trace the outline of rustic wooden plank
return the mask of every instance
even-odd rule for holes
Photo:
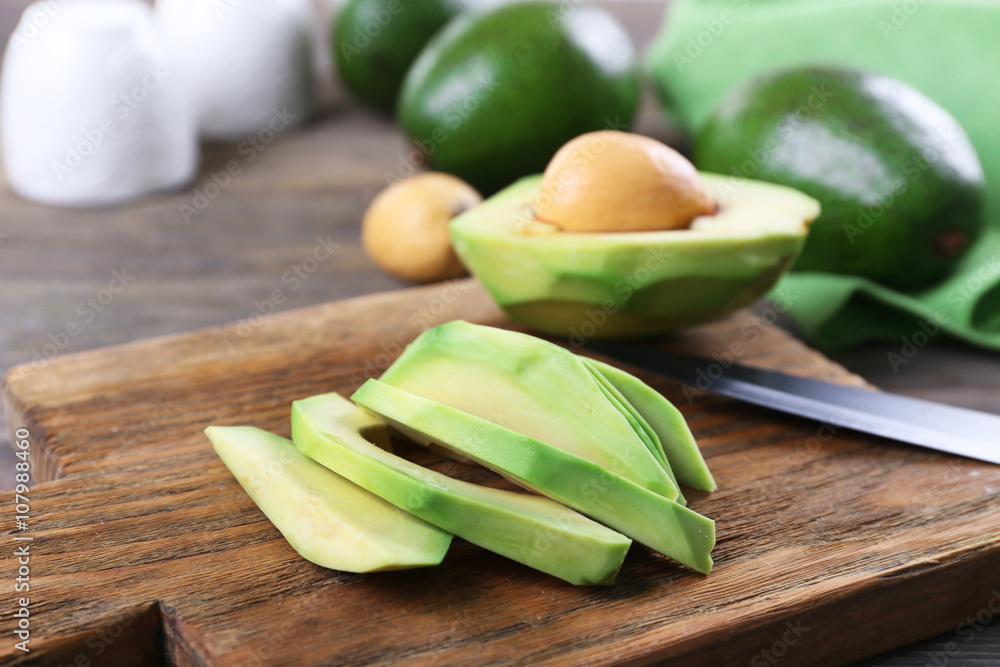
[[[424,327],[458,317],[493,324],[505,323],[478,284],[468,280],[332,303],[267,317],[235,346],[226,344],[239,325],[59,357],[41,370],[22,365],[9,371],[4,388],[13,419],[33,431],[33,456],[45,452],[58,472],[31,490],[41,508],[32,529],[33,660],[62,658],[74,652],[94,657],[88,642],[111,620],[148,609],[121,645],[123,665],[157,650],[174,664],[372,664],[647,664],[669,658],[671,664],[738,664],[778,647],[784,664],[842,664],[944,630],[987,603],[1000,544],[996,500],[1000,469],[847,433],[820,439],[816,424],[707,394],[687,399],[677,382],[649,379],[684,410],[721,486],[717,493],[690,493],[692,507],[718,520],[717,568],[704,578],[637,546],[630,553],[617,585],[608,589],[572,587],[459,540],[440,568],[378,575],[354,575],[324,570],[299,558],[234,482],[200,431],[209,423],[250,423],[286,434],[290,400],[321,391],[350,391],[368,376],[375,375]],[[743,340],[742,364],[775,365],[853,385],[862,381],[773,326],[762,329],[750,344],[745,326],[754,316],[746,312],[665,340],[667,347],[708,355]],[[793,644],[784,640],[788,622],[801,629]],[[0,646],[0,661],[18,659],[11,646]],[[0,609],[0,625],[10,626],[13,608]]]

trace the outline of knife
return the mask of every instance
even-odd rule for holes
[[[635,344],[593,340],[584,346],[588,350],[684,383],[689,388],[716,393],[779,411],[818,420],[824,423],[984,461],[1000,464],[1000,416],[885,392],[862,389],[690,355]]]

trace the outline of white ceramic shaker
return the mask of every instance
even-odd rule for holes
[[[156,20],[171,51],[171,57],[179,79],[185,84],[193,101],[201,137],[229,141],[243,139],[273,125],[283,128],[304,120],[313,109],[313,56],[310,37],[315,18],[308,0],[157,0],[154,9]]]
[[[0,141],[7,178],[13,190],[26,198],[54,205],[84,206],[113,204],[150,192],[182,186],[195,175],[198,157],[197,137],[192,112],[167,64],[166,55],[156,32],[148,5],[136,0],[43,0],[28,7],[7,45],[0,82]]]

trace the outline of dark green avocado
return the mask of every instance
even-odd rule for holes
[[[793,187],[820,201],[823,214],[812,223],[807,242],[793,270],[856,274],[904,291],[928,286],[945,277],[980,234],[984,224],[984,180],[980,162],[964,130],[945,110],[916,90],[897,80],[856,70],[812,67],[779,71],[750,80],[724,96],[696,139],[695,162],[699,169],[769,181]]]
[[[616,19],[602,9],[551,2],[519,2],[460,16],[432,39],[408,72],[396,112],[402,127],[435,169],[460,176],[485,193],[493,192],[524,175],[541,171],[559,147],[581,133],[603,129],[628,129],[639,100],[638,72],[633,45]]]
[[[348,0],[338,13],[331,31],[331,49],[334,62],[345,86],[367,104],[389,113],[393,111],[405,74],[421,50],[433,36],[453,18],[474,4],[469,0]]]

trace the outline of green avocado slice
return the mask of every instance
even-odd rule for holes
[[[585,364],[605,377],[623,396],[624,402],[632,406],[648,423],[656,433],[678,481],[690,487],[706,491],[715,491],[717,485],[683,416],[675,406],[658,392],[638,378],[609,364],[593,359],[586,359]]]
[[[526,487],[572,507],[697,571],[708,574],[712,567],[711,551],[716,543],[714,522],[671,500],[650,491],[592,462],[558,448],[456,409],[406,392],[371,378],[352,397],[357,403],[380,415],[392,426],[421,445],[433,442],[457,451]]]
[[[674,501],[680,490],[629,421],[626,411],[619,410],[608,397],[607,392],[583,362],[582,358],[553,343],[521,333],[456,320],[421,333],[380,377],[383,382],[403,390],[452,407],[509,428],[589,460]]]
[[[205,431],[217,453],[249,495],[295,550],[304,558],[323,567],[357,573],[404,569],[437,565],[443,560],[453,537],[439,528],[399,509],[301,454],[290,440],[253,427],[243,426],[224,427],[210,426]],[[381,423],[370,417],[355,424],[356,428],[377,427]]]
[[[658,436],[652,429],[647,422],[624,397],[620,391],[598,371],[591,367],[584,358],[584,362],[595,379],[600,385],[607,398],[623,415],[656,459],[668,474],[675,485],[677,485],[677,479],[664,453]],[[688,504],[682,493],[678,490],[678,495],[675,501],[682,505]]]
[[[368,442],[359,431],[372,420],[371,415],[337,394],[325,394],[294,402],[292,406],[292,434],[296,447],[306,455],[398,507],[484,548],[577,585],[611,585],[632,542],[627,537],[595,522],[548,498],[485,487],[451,478],[403,459]]]

